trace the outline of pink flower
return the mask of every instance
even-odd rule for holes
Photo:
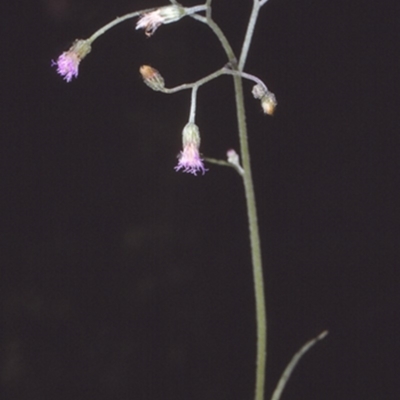
[[[202,160],[199,153],[200,140],[200,136],[198,127],[193,123],[188,123],[185,127],[182,134],[183,144],[183,151],[180,152],[178,164],[175,168],[176,171],[183,170],[183,172],[191,173],[195,175],[200,171],[204,174],[206,171]]]
[[[90,52],[91,48],[90,44],[85,40],[76,40],[69,50],[63,53],[58,57],[57,62],[52,61],[52,65],[56,65],[58,74],[62,76],[69,83],[73,78],[78,76],[79,65],[81,60]]]
[[[141,15],[136,25],[136,29],[144,29],[145,33],[148,37],[152,36],[157,29],[160,25],[175,22],[182,18],[185,14],[185,8],[175,5],[171,5],[169,6],[165,6],[148,13]]]
[[[73,77],[78,77],[78,69],[80,60],[75,53],[69,52],[64,52],[58,59],[56,63],[54,63],[57,67],[57,71],[67,82],[71,81]]]

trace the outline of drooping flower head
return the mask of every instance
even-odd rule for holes
[[[58,57],[57,62],[53,61],[53,65],[56,65],[58,74],[62,76],[69,83],[73,78],[78,76],[79,65],[81,60],[91,51],[90,43],[86,40],[76,40],[73,44],[69,50],[63,53]]]
[[[185,10],[183,7],[176,5],[171,5],[159,8],[154,11],[146,13],[140,16],[135,29],[144,29],[145,33],[148,37],[152,36],[159,26],[163,24],[167,24],[178,21],[180,19],[185,15]]]
[[[200,135],[198,126],[193,123],[189,123],[183,128],[182,136],[183,150],[180,152],[178,164],[175,168],[176,171],[183,170],[183,172],[191,173],[195,175],[200,171],[201,171],[203,175],[206,171],[202,160],[199,153],[200,141]]]
[[[272,116],[274,114],[276,106],[277,106],[277,101],[275,95],[270,91],[269,91],[265,85],[257,84],[253,87],[252,92],[254,98],[259,99],[260,99],[262,108],[264,113]]]

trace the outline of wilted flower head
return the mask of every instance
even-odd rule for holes
[[[150,66],[146,65],[144,65],[140,67],[140,72],[145,83],[152,89],[156,91],[158,91],[163,90],[165,86],[163,77],[161,75],[158,71]]]
[[[176,5],[172,5],[159,8],[154,11],[146,13],[140,16],[135,29],[144,29],[145,33],[148,37],[152,36],[157,29],[160,25],[175,22],[182,18],[185,14],[185,10],[183,7]]]
[[[271,115],[271,117],[274,113],[275,109],[277,105],[277,101],[275,95],[271,92],[264,86],[260,84],[257,84],[253,87],[252,92],[254,98],[259,99],[260,99],[262,108],[265,114]]]
[[[53,65],[57,65],[57,71],[67,82],[71,81],[73,77],[78,77],[78,70],[80,61],[91,51],[90,43],[86,40],[76,40],[73,44],[69,50],[63,53],[58,57],[57,62],[53,61]]]
[[[198,126],[193,123],[189,122],[184,128],[182,134],[183,151],[180,152],[178,165],[175,168],[176,171],[183,169],[183,172],[187,172],[196,175],[199,170],[204,174],[206,171],[199,153],[200,141],[200,135]]]
[[[277,103],[275,95],[271,92],[268,92],[265,96],[261,98],[261,105],[264,113],[272,116],[274,114]]]

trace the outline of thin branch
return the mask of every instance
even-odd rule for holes
[[[164,93],[169,94],[170,94],[185,90],[197,88],[222,75],[226,73],[225,72],[224,68],[222,68],[201,79],[192,83],[181,84],[181,85],[171,88],[164,88],[158,90]]]
[[[239,61],[238,68],[241,72],[243,69],[246,61],[252,38],[260,7],[261,7],[259,0],[253,0],[253,6],[246,31],[245,38],[243,43]]]
[[[241,77],[252,81],[260,85],[265,89],[268,91],[270,91],[268,89],[262,80],[255,76],[251,74],[243,72],[244,71],[238,71],[227,68],[225,68],[224,71],[225,74],[232,75],[241,76]]]
[[[211,0],[207,0],[207,3],[208,7],[206,13],[206,22],[211,29],[220,41],[223,48],[228,58],[229,62],[233,65],[237,64],[237,59],[231,46],[228,40],[223,32],[219,26],[215,22],[212,18],[211,15]]]
[[[212,10],[211,6],[212,0],[206,0],[206,4],[207,8],[206,15],[207,18],[211,18]]]
[[[199,86],[194,86],[192,90],[191,97],[191,105],[190,110],[189,121],[190,123],[194,123],[195,121],[196,110],[197,100],[197,91]]]
[[[155,10],[155,8],[149,8],[151,9],[146,9],[138,11],[133,12],[125,15],[121,17],[118,17],[98,30],[93,34],[92,34],[88,40],[90,44],[94,42],[98,37],[104,34],[104,33],[118,24],[121,23],[126,20],[129,19],[133,18],[145,13]]]
[[[185,8],[184,7],[185,12],[185,16],[193,15],[195,13],[207,10],[207,6],[203,4],[204,5],[199,5],[191,7]]]
[[[259,0],[260,7],[261,7],[266,4],[269,0]]]
[[[203,23],[207,24],[207,18],[203,16],[196,14],[193,14],[189,15],[190,17]]]
[[[237,76],[250,80],[260,85],[268,92],[268,89],[261,79],[255,76],[241,71],[234,70],[224,67],[194,82],[182,84],[172,88],[161,88],[157,89],[157,90],[167,94],[172,94],[183,90],[196,89],[196,92],[192,92],[192,99],[197,93],[197,89],[201,86],[217,78],[222,75],[226,75]]]
[[[287,366],[283,373],[273,394],[271,400],[279,400],[284,389],[294,369],[304,354],[313,346],[319,341],[323,339],[328,335],[328,331],[326,330],[310,341],[309,341],[295,354],[290,362]]]
[[[234,169],[238,172],[239,175],[243,176],[244,172],[244,170],[238,165],[228,162],[224,160],[214,159],[215,158],[204,157],[204,161],[214,164],[223,166],[230,167]]]
[[[216,159],[214,158],[204,157],[204,161],[214,164],[228,167],[232,167],[233,169],[233,165],[230,163],[224,160]]]

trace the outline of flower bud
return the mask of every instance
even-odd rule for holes
[[[144,65],[140,67],[140,72],[144,81],[144,83],[150,87],[152,89],[156,91],[162,91],[165,87],[164,79],[158,71],[150,66],[146,65]]]
[[[239,164],[239,156],[234,149],[231,149],[227,151],[227,161],[232,164]]]
[[[241,165],[240,164],[240,159],[238,153],[233,149],[231,149],[227,151],[227,160],[242,176],[244,173],[244,171]]]

